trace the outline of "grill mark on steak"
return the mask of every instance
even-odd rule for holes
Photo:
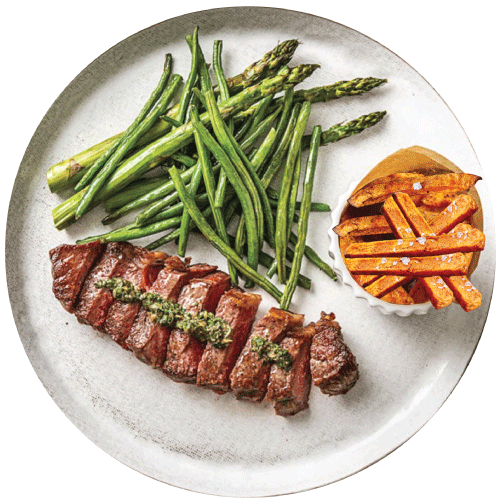
[[[162,326],[153,322],[144,308],[141,307],[126,342],[128,347],[134,352],[138,359],[155,368],[160,368],[164,364],[170,332],[170,328]],[[192,279],[201,277],[216,270],[217,267],[206,264],[196,264],[188,266],[189,260],[184,261],[175,256],[167,259],[165,263],[165,268],[160,271],[156,280],[151,287],[149,292],[160,294],[166,300],[177,301],[181,288]]]
[[[117,270],[117,275],[128,281],[136,288],[146,291],[151,287],[163,267],[168,255],[162,252],[154,251],[149,251],[142,247],[137,247],[134,247],[134,255],[131,261],[124,263],[121,269]],[[109,309],[104,324],[104,331],[109,334],[114,340],[124,348],[128,349],[126,340],[130,333],[134,321],[139,311],[141,306],[139,302],[134,302],[130,303],[114,300]]]
[[[271,365],[266,363],[260,358],[256,352],[251,351],[251,347],[252,339],[257,336],[263,337],[267,340],[274,343],[279,344],[285,336],[287,331],[293,328],[301,327],[304,319],[304,315],[294,314],[290,312],[276,308],[271,308],[267,314],[263,317],[254,325],[251,333],[230,375],[231,387],[238,399],[249,400],[257,402],[261,401],[265,395],[271,369]]]
[[[52,272],[53,282],[52,289],[55,296],[60,302],[65,310],[71,313],[74,312],[75,303],[82,288],[85,279],[90,269],[101,255],[104,249],[104,245],[99,241],[94,241],[89,243],[80,245],[71,245],[63,244],[49,251],[49,255],[52,263]]]
[[[90,271],[85,279],[84,283],[75,307],[75,314],[78,320],[82,323],[91,325],[96,330],[103,331],[105,319],[109,308],[113,301],[112,293],[108,289],[95,287],[95,283],[99,280],[104,280],[109,279],[116,275],[122,264],[131,260],[134,254],[133,252],[134,246],[127,242],[112,242],[107,244],[103,253],[98,261]]]
[[[311,387],[310,356],[310,349],[313,336],[315,332],[315,325],[312,323],[304,327],[294,329],[287,333],[280,346],[288,351],[292,359],[292,365],[289,371],[286,371],[273,364],[269,378],[269,384],[267,389],[266,400],[270,401],[275,403],[274,408],[276,414],[284,417],[294,415],[303,410],[309,407],[308,400]]]
[[[340,326],[336,321],[333,313],[327,314],[322,311],[320,320],[315,323],[315,331],[311,347],[311,371],[313,383],[320,388],[322,392],[328,395],[337,395],[344,394],[353,387],[359,377],[358,368],[355,357],[344,341]]]
[[[219,395],[230,391],[229,376],[246,341],[262,298],[257,294],[245,292],[238,288],[234,287],[224,293],[216,309],[216,316],[228,322],[233,331],[231,344],[224,348],[216,348],[208,341],[198,368],[197,385],[211,389]]]
[[[170,334],[165,363],[163,367],[164,372],[175,382],[196,383],[197,371],[206,343],[178,329],[173,329]],[[194,279],[184,286],[179,296],[178,302],[191,314],[196,314],[203,310],[214,312],[223,293],[230,287],[231,281],[230,277],[226,272],[218,271],[201,278]]]

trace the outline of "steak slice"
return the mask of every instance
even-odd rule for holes
[[[303,323],[304,315],[300,315],[276,308],[271,308],[268,313],[257,322],[253,327],[251,334],[238,358],[237,362],[230,375],[231,387],[238,399],[249,400],[257,402],[261,401],[265,396],[271,365],[264,362],[257,353],[251,350],[252,339],[257,336],[262,337],[271,342],[279,344],[284,337],[287,331],[296,327],[301,327]]]
[[[134,246],[127,242],[113,242],[107,244],[103,253],[95,265],[88,274],[85,280],[75,308],[75,314],[79,322],[90,325],[97,330],[103,331],[106,317],[109,308],[114,300],[111,291],[105,288],[96,288],[95,283],[100,280],[106,280],[118,275],[118,270],[122,267],[123,263],[128,263],[134,256]]]
[[[196,383],[197,371],[206,343],[178,329],[173,329],[170,335],[165,362],[163,369],[170,378],[177,382]],[[223,293],[229,288],[231,283],[230,277],[226,272],[218,271],[204,277],[191,280],[181,291],[178,301],[189,313],[196,314],[203,310],[214,312]]]
[[[292,360],[292,365],[289,371],[284,370],[273,364],[270,374],[266,397],[267,400],[275,403],[274,407],[276,415],[285,416],[290,416],[308,408],[308,401],[311,385],[310,358],[310,351],[311,343],[315,330],[314,324],[312,323],[304,327],[298,328],[288,332],[286,336],[280,344],[280,347],[288,351]]]
[[[146,291],[151,287],[164,265],[164,261],[169,257],[164,252],[150,251],[142,247],[134,247],[133,251],[134,255],[130,262],[123,263],[122,267],[117,271],[117,275],[128,281],[136,288]],[[114,300],[108,311],[104,325],[104,331],[110,335],[119,344],[124,348],[128,348],[126,344],[126,340],[130,333],[134,321],[139,311],[141,306],[139,302],[132,302],[130,303]]]
[[[339,324],[334,320],[335,316],[333,313],[327,314],[322,311],[320,320],[315,323],[315,331],[311,347],[311,371],[313,383],[320,388],[322,392],[328,395],[334,395],[345,394],[348,390],[352,388],[358,379],[359,375],[356,359],[349,348],[344,342]]]
[[[86,244],[78,245],[71,245],[63,244],[49,251],[52,267],[53,284],[52,289],[55,296],[61,303],[68,312],[73,313],[75,304],[86,277],[89,271],[101,254],[104,248],[104,244],[97,240]]]
[[[197,385],[211,389],[217,393],[222,394],[230,391],[230,383],[229,379],[231,371],[246,341],[262,298],[257,294],[245,292],[238,288],[234,287],[224,293],[216,309],[216,316],[228,322],[232,329],[232,341],[226,348],[216,348],[208,341],[198,368]]]
[[[154,323],[145,309],[141,307],[126,342],[128,347],[134,352],[138,359],[155,368],[160,368],[164,364],[170,332],[170,328]],[[160,294],[166,300],[176,302],[182,287],[192,279],[203,276],[214,271],[218,267],[205,264],[196,264],[188,267],[188,262],[176,257],[170,257],[165,261],[165,266],[160,272],[156,280],[151,287],[149,292]]]

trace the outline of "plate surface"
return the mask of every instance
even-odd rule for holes
[[[315,283],[310,293],[297,292],[291,308],[306,314],[306,322],[318,319],[321,311],[334,311],[360,366],[360,382],[344,397],[329,398],[312,388],[309,409],[288,420],[275,416],[271,406],[238,402],[230,395],[219,396],[188,385],[175,384],[158,371],[153,371],[107,338],[78,323],[52,296],[48,250],[61,243],[73,243],[77,238],[102,232],[100,211],[86,217],[63,233],[53,229],[50,211],[61,199],[46,188],[45,175],[47,167],[125,128],[135,116],[159,77],[165,52],[173,53],[176,72],[187,76],[190,55],[183,37],[199,24],[200,39],[208,59],[214,38],[224,40],[224,62],[228,74],[236,74],[280,41],[298,37],[302,42],[292,63],[319,62],[322,67],[306,82],[308,87],[361,76],[387,77],[390,84],[364,95],[314,106],[310,124],[326,126],[383,108],[389,113],[381,124],[362,134],[321,149],[314,198],[336,206],[338,197],[382,159],[398,149],[416,144],[438,151],[468,173],[483,174],[468,139],[451,111],[427,82],[395,54],[362,34],[331,21],[298,12],[263,8],[226,8],[190,14],[160,23],[121,42],[84,69],[62,93],[42,121],[28,147],[16,180],[8,216],[6,245],[8,286],[13,312],[23,345],[40,380],[63,412],[93,442],[121,462],[160,481],[199,492],[231,496],[264,496],[302,491],[342,479],[376,462],[410,438],[440,407],[460,379],[476,347],[485,322],[492,293],[495,257],[492,211],[485,180],[476,185],[484,208],[487,245],[472,279],[484,296],[481,308],[466,315],[457,304],[422,316],[400,317],[384,315],[355,298],[341,282],[331,282],[307,263],[303,270]],[[330,216],[314,213],[308,243],[328,260]],[[188,251],[195,261],[206,261],[226,268],[223,260],[199,238],[192,237]],[[260,317],[274,302],[264,293]]]

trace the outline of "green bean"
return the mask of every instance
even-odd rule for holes
[[[198,132],[203,142],[214,155],[226,173],[229,181],[233,187],[241,203],[244,213],[248,216],[247,235],[249,252],[248,253],[248,264],[255,270],[257,269],[258,261],[259,242],[256,229],[257,227],[252,200],[236,169],[222,147],[217,142],[200,122],[194,123],[194,127]]]
[[[149,206],[145,208],[137,215],[136,220],[137,224],[143,224],[156,214],[161,211],[166,207],[171,204],[171,200],[163,197],[171,192],[172,185],[170,184],[163,189],[154,190],[150,194],[146,194],[143,198],[139,198],[127,206],[125,206],[115,213],[111,214],[105,218],[106,224],[115,221],[121,217],[135,210],[150,204]],[[262,122],[263,127],[258,130],[241,143],[240,148],[245,149],[255,142],[263,131],[269,126],[272,121],[272,117],[270,117]],[[215,205],[220,208],[224,207],[225,193],[225,188],[223,193],[218,191],[216,196]],[[215,164],[213,168],[214,174],[220,170],[220,164]],[[191,177],[194,171],[187,169],[183,175],[189,172]],[[185,182],[190,180],[186,178],[183,178]]]
[[[271,129],[253,156],[250,162],[254,171],[258,170],[263,160],[274,143],[276,135],[275,129],[271,127]],[[243,246],[245,243],[245,217],[240,217],[236,234],[235,245],[236,245],[235,249],[239,255],[242,255],[243,250]],[[274,221],[269,200],[267,205],[270,215],[267,219],[271,225],[267,234],[271,246],[274,247]]]
[[[318,154],[319,148],[321,141],[321,127],[317,125],[313,129],[308,159],[306,164],[305,175],[303,185],[303,194],[298,223],[297,224],[297,241],[291,267],[291,271],[286,283],[285,289],[280,304],[280,308],[287,310],[289,306],[298,282],[302,260],[305,250],[312,193]]]
[[[221,209],[215,205],[215,181],[214,174],[210,160],[209,154],[199,132],[195,130],[194,136],[202,170],[202,173],[209,202],[211,208],[216,230],[225,243],[229,245],[229,241]],[[228,268],[233,285],[238,285],[238,276],[237,271],[228,260]],[[193,117],[194,121],[199,123],[199,118],[195,112]]]
[[[293,204],[294,210],[295,199],[291,201],[291,195],[294,191],[294,183],[298,182],[297,175],[297,164],[300,160],[301,142],[310,113],[311,107],[311,103],[307,101],[302,104],[299,116],[291,139],[288,153],[284,168],[277,209],[276,212],[276,256],[278,277],[281,283],[286,283],[286,248],[288,243],[290,227],[292,223],[289,219],[289,203]]]
[[[214,40],[213,63],[214,71],[218,85],[219,95],[220,100],[223,101],[229,99],[230,95],[228,86],[224,74],[222,64],[222,40]],[[215,190],[215,207],[220,210],[227,190],[227,174],[223,169],[219,176],[217,187]],[[231,131],[234,131],[234,121],[231,117],[228,124]],[[211,92],[208,88],[204,90]],[[208,104],[205,108],[208,109]]]
[[[329,264],[322,260],[315,250],[310,247],[306,245],[304,252],[305,257],[322,271],[333,280],[335,281],[337,280],[337,276],[335,272]],[[292,245],[296,245],[298,240],[298,236],[292,231],[290,235],[290,241]]]
[[[186,38],[191,54],[191,68],[179,100],[179,107],[176,116],[176,120],[181,124],[185,123],[190,99],[191,97],[191,92],[198,75],[198,26],[196,26],[192,35],[188,35]]]
[[[264,172],[261,176],[262,183],[265,188],[268,188],[274,177],[281,168],[287,154],[292,136],[295,129],[301,106],[298,103],[293,109],[286,129],[278,145],[274,154]]]
[[[235,266],[245,277],[249,278],[261,287],[279,302],[283,294],[270,281],[263,277],[254,269],[242,260],[231,247],[224,243],[224,242],[211,227],[193,200],[189,196],[178,171],[174,166],[169,171],[179,194],[181,200],[187,208],[192,218],[201,232],[209,242]]]

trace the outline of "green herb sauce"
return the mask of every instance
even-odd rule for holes
[[[189,313],[178,303],[166,300],[157,293],[152,293],[137,289],[129,282],[121,278],[113,278],[108,280],[100,280],[95,283],[96,288],[106,288],[111,291],[115,299],[125,302],[140,302],[148,313],[152,321],[161,325],[173,328],[177,328],[201,341],[210,341],[215,347],[224,348],[232,342],[232,329],[228,323],[222,319],[216,317],[213,313],[203,310],[195,315]]]
[[[292,359],[288,351],[282,348],[277,344],[269,341],[265,338],[260,336],[256,336],[252,338],[251,347],[251,351],[256,352],[259,357],[266,363],[275,363],[280,368],[286,371],[290,370],[292,363]]]

